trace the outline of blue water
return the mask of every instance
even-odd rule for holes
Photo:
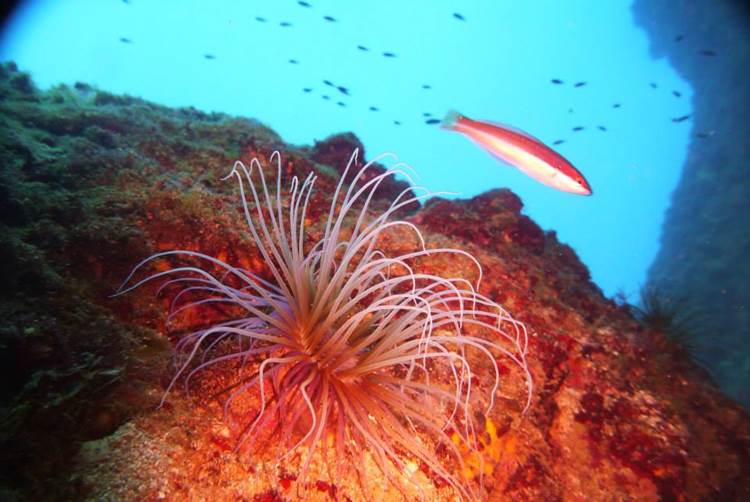
[[[363,141],[369,156],[390,150],[417,169],[420,184],[434,191],[453,191],[466,198],[496,187],[509,187],[523,199],[526,213],[575,249],[607,295],[621,291],[633,299],[658,248],[661,225],[687,151],[690,122],[674,123],[670,119],[691,113],[691,89],[665,61],[651,58],[645,33],[634,26],[628,0],[452,1],[420,0],[382,0],[372,2],[309,0],[310,8],[291,0],[235,1],[143,0],[35,0],[20,7],[0,39],[0,60],[15,60],[43,89],[61,83],[87,82],[114,93],[125,93],[172,106],[189,106],[257,118],[293,144],[308,144],[337,132],[352,131]],[[439,119],[452,108],[474,118],[512,124],[545,141],[566,140],[556,148],[584,173],[595,193],[589,198],[555,191],[498,162],[462,136],[425,123],[424,112]],[[350,96],[323,83],[323,79],[346,88]],[[550,79],[563,79],[564,85],[553,85]]]

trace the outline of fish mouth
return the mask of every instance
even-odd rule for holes
[[[580,189],[575,192],[576,193],[583,196],[589,196],[593,195],[593,191],[589,184],[584,180],[584,182],[580,184],[578,188]]]

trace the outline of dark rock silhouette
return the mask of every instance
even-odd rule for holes
[[[703,321],[695,340],[696,348],[723,389],[746,407],[750,407],[750,239],[750,174],[748,166],[750,155],[750,87],[747,83],[747,70],[750,66],[750,10],[745,2],[726,0],[636,0],[632,8],[636,22],[646,30],[651,41],[651,53],[658,58],[667,57],[672,65],[693,87],[692,140],[679,183],[674,192],[662,231],[660,251],[649,271],[649,281],[662,290],[690,302]],[[715,57],[707,58],[702,53],[708,47],[714,48]]]

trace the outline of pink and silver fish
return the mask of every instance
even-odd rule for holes
[[[537,181],[561,191],[581,195],[592,195],[592,189],[582,174],[570,162],[557,152],[529,134],[507,126],[469,119],[456,112],[449,112],[441,124],[443,128],[463,133],[491,154],[502,161],[515,167]]]

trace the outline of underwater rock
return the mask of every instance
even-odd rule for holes
[[[0,343],[3,368],[12,374],[3,380],[0,491],[28,499],[107,500],[298,500],[299,457],[293,456],[279,463],[267,453],[243,454],[234,451],[246,414],[223,414],[221,393],[232,378],[228,368],[215,368],[191,382],[188,394],[180,384],[160,408],[156,406],[174,370],[168,359],[175,336],[224,319],[232,312],[210,304],[167,325],[164,312],[173,298],[148,286],[117,298],[109,298],[134,265],[154,252],[173,249],[200,251],[273,280],[262,257],[245,233],[235,184],[224,180],[235,160],[268,159],[276,148],[282,151],[284,175],[318,175],[308,214],[309,235],[319,238],[334,189],[353,148],[362,146],[354,134],[336,135],[311,147],[293,147],[257,121],[187,109],[176,110],[132,98],[101,98],[105,91],[84,92],[64,86],[29,95],[8,83],[17,70],[5,64],[0,81],[0,149],[6,164],[0,174],[0,207],[14,213],[0,219],[0,256],[3,260]],[[721,394],[685,354],[662,342],[665,334],[642,328],[626,307],[605,299],[574,251],[522,213],[522,201],[508,189],[495,189],[469,200],[433,199],[408,217],[420,229],[429,248],[452,247],[472,253],[485,269],[479,290],[526,324],[529,335],[528,358],[535,388],[529,413],[522,415],[524,388],[513,367],[498,365],[504,384],[479,433],[485,479],[479,497],[488,500],[669,500],[750,499],[745,470],[750,463],[750,419],[745,411]],[[362,481],[351,477],[334,478],[319,454],[309,468],[307,492],[311,500],[363,500]],[[409,474],[429,500],[454,500],[452,489],[425,466],[405,457]],[[370,456],[362,456],[371,498],[386,500],[417,499],[417,491],[402,494],[389,486]],[[421,271],[452,277],[478,277],[471,262],[434,256],[419,262]],[[397,226],[377,243],[382,252],[406,252],[418,245],[412,232]],[[467,453],[465,476],[477,480],[480,461]],[[382,192],[384,200],[408,187],[395,181]],[[481,389],[492,367],[478,365],[476,385]],[[428,444],[438,455],[446,445]],[[165,260],[157,268],[175,264]]]
[[[420,215],[420,221],[437,231],[450,235],[459,236],[469,241],[492,247],[499,244],[511,242],[523,247],[533,254],[539,255],[543,252],[545,241],[543,230],[528,217],[520,214],[523,205],[519,198],[508,189],[495,189],[463,202],[450,202],[434,198],[427,203],[425,209]],[[445,218],[446,213],[454,216],[459,206],[466,210],[461,216],[453,218]]]
[[[690,142],[686,160],[663,224],[659,251],[649,270],[648,281],[650,285],[690,306],[700,323],[692,337],[696,354],[703,360],[724,391],[750,409],[750,317],[748,313],[750,293],[750,198],[750,175],[746,165],[750,154],[750,121],[750,88],[747,84],[746,70],[750,65],[750,32],[748,28],[749,10],[746,2],[727,0],[636,0],[631,7],[635,20],[648,34],[651,52],[655,58],[665,58],[692,87],[692,135],[697,138]],[[720,56],[709,58],[705,54],[706,47],[721,49]]]
[[[359,149],[363,158],[366,158],[364,146],[358,138],[352,133],[335,134],[322,141],[316,141],[310,153],[310,158],[316,162],[329,166],[338,166],[337,169],[343,169],[351,156],[351,152],[355,149]]]
[[[331,136],[322,141],[316,141],[309,154],[310,158],[317,163],[332,167],[341,174],[346,167],[353,151],[359,148],[360,158],[367,159],[364,146],[358,138],[352,133],[344,133]],[[409,183],[389,177],[382,182],[377,194],[381,198],[388,200],[393,200],[402,192],[409,189]],[[385,168],[380,165],[375,165],[362,179],[366,181],[372,179],[385,172]],[[398,214],[402,216],[417,210],[419,206],[417,202],[404,207]],[[347,176],[353,177],[357,170],[352,168]]]

